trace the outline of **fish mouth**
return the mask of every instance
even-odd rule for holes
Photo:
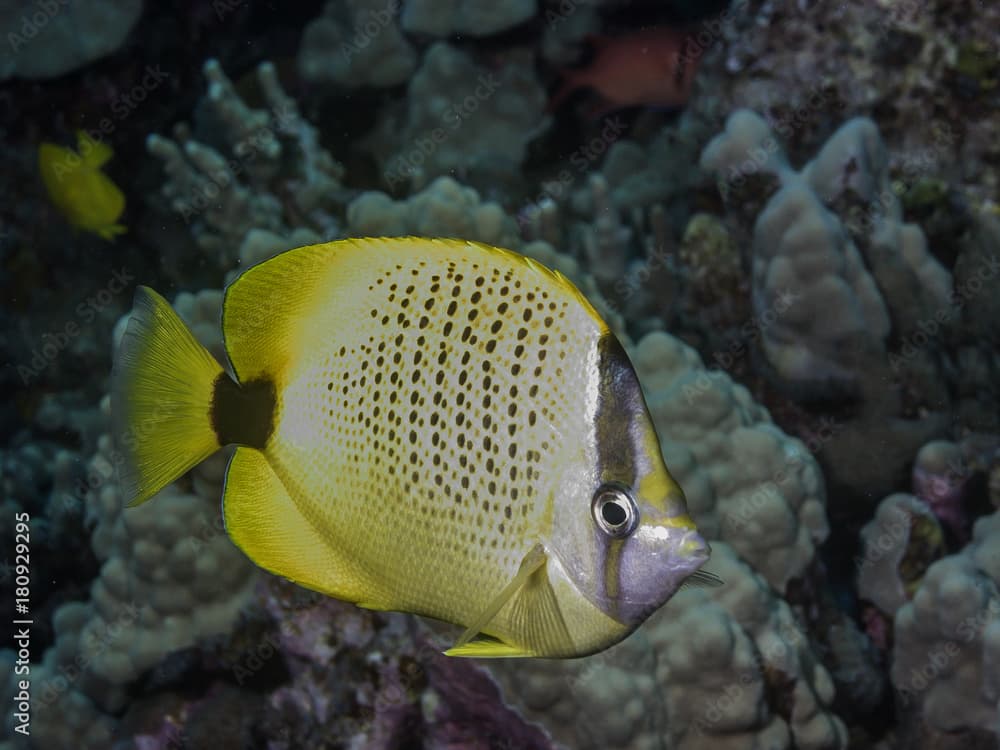
[[[623,564],[622,594],[616,601],[616,613],[622,622],[635,625],[646,618],[673,596],[686,580],[708,561],[711,550],[710,545],[698,531],[691,529],[674,538],[670,544],[662,546],[651,558],[641,550],[636,550],[636,557],[626,554]]]
[[[694,530],[686,532],[675,544],[668,554],[662,558],[659,573],[660,580],[669,582],[668,586],[671,591],[675,591],[686,578],[695,572],[709,560],[711,551],[710,545],[699,532]]]
[[[684,536],[679,543],[678,548],[679,555],[687,560],[691,565],[691,573],[709,560],[711,553],[711,548],[708,542],[696,531],[689,531]]]

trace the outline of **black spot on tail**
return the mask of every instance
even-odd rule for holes
[[[237,444],[263,450],[274,429],[274,421],[276,402],[276,391],[274,382],[265,378],[249,381],[241,386],[224,373],[216,379],[211,409],[211,421],[220,445]]]

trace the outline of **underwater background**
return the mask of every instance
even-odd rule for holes
[[[0,0],[0,379],[0,576],[2,748],[154,750],[190,748],[676,749],[999,748],[1000,721],[1000,3],[983,0],[722,1],[536,0],[172,0]],[[681,591],[625,642],[592,657],[572,660],[470,660],[444,657],[449,635],[409,615],[368,611],[301,589],[254,566],[227,538],[218,509],[227,456],[217,455],[139,509],[122,510],[107,398],[113,355],[138,283],[157,288],[221,361],[221,290],[243,269],[288,248],[349,236],[457,236],[517,250],[563,272],[581,288],[624,343],[640,376],[666,461],[714,551],[708,566],[726,585]]]

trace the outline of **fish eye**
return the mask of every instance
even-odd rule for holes
[[[608,535],[617,538],[622,538],[631,534],[637,524],[639,515],[637,505],[629,490],[620,484],[610,483],[600,486],[595,493],[592,502],[592,515],[599,528]]]

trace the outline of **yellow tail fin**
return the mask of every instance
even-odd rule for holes
[[[220,443],[212,423],[212,402],[219,376],[228,379],[221,366],[197,340],[165,299],[147,287],[139,286],[136,291],[133,313],[120,345],[112,377],[112,417],[114,434],[119,455],[119,480],[126,504],[132,506],[141,504],[220,448]]]

